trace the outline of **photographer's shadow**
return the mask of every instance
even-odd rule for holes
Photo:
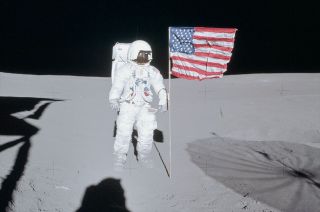
[[[99,184],[90,186],[86,190],[80,208],[75,212],[130,212],[126,207],[125,201],[124,191],[120,183],[120,179],[108,178],[103,180]]]

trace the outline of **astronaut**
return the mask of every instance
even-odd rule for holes
[[[159,98],[159,111],[163,112],[167,111],[167,93],[163,82],[163,78],[158,69],[150,65],[152,58],[152,50],[150,45],[146,41],[138,40],[132,43],[128,50],[128,62],[115,73],[114,81],[109,94],[109,99],[110,105],[113,110],[119,111],[117,119],[117,132],[114,144],[114,165],[116,169],[123,169],[125,164],[134,125],[137,130],[138,135],[137,142],[138,161],[152,166],[151,152],[153,141],[153,131],[157,128],[157,124],[155,114],[156,109],[152,108],[150,104],[153,99],[153,94],[151,86]]]

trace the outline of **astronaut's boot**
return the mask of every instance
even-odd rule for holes
[[[138,153],[138,159],[139,165],[140,163],[142,167],[149,168],[153,168],[154,166],[154,162],[151,154],[150,153],[148,154],[142,153]]]
[[[121,153],[113,153],[113,162],[114,170],[117,171],[122,171],[124,170],[127,157],[127,154]]]

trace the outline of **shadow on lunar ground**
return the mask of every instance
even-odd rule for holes
[[[163,133],[161,130],[155,129],[153,134],[153,138],[155,142],[162,143],[164,142]],[[117,127],[116,121],[114,121],[113,136],[114,137],[116,137]],[[134,136],[138,136],[137,130],[134,129],[132,134],[132,138],[134,138]]]
[[[108,178],[103,180],[99,184],[90,186],[86,190],[82,202],[81,207],[75,212],[100,212],[104,211],[117,212],[130,212],[126,207],[125,200],[124,191],[120,183],[120,180],[112,178]]]
[[[31,137],[38,133],[39,129],[25,121],[24,119],[28,118],[35,119],[39,119],[42,115],[48,106],[53,102],[58,100],[48,99],[35,98],[21,97],[0,97],[0,103],[1,107],[0,114],[0,119],[3,124],[0,129],[0,135],[9,135],[22,136],[21,138],[5,143],[4,144],[0,143],[0,153],[18,144],[22,143],[22,145],[19,149],[13,166],[10,172],[3,180],[1,184],[0,195],[0,211],[6,211],[10,204],[13,204],[13,194],[21,177],[22,177],[28,160],[29,151],[31,146]],[[17,118],[11,114],[23,111],[32,111],[23,118]],[[41,104],[39,107],[35,107],[40,103]]]
[[[189,144],[187,150],[191,156],[191,160],[207,175],[213,178],[242,195],[265,203],[271,206],[284,211],[297,212],[303,211],[314,212],[319,211],[320,201],[320,149],[301,144],[276,141],[245,141],[219,137],[215,137],[193,142]]]
[[[138,133],[137,130],[134,129],[132,135],[132,141],[131,139],[134,149],[134,154],[137,160],[138,160],[137,144],[138,142],[136,138],[138,137]],[[154,132],[153,138],[154,142],[164,143],[163,142],[163,135],[162,131],[161,131],[157,129],[155,129]]]
[[[134,149],[134,154],[137,160],[138,155],[137,148],[137,141],[136,137],[138,137],[138,133],[136,129],[134,129],[132,133],[131,139]],[[153,138],[154,142],[163,143],[164,141],[163,132],[161,130],[155,129],[153,134]],[[117,128],[117,124],[115,120],[114,122],[113,135],[113,137],[116,137]]]

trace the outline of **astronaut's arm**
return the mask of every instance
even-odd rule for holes
[[[159,106],[162,108],[160,109],[165,109],[167,106],[167,93],[163,80],[163,78],[159,71],[158,70],[152,80],[152,85],[159,98]]]
[[[159,101],[159,105],[166,105],[167,103],[167,93],[166,88],[163,88],[158,91]]]
[[[120,98],[124,88],[126,80],[125,72],[124,71],[120,69],[116,74],[114,80],[114,81],[110,90],[109,95],[109,102],[111,103],[117,101],[119,101]]]

